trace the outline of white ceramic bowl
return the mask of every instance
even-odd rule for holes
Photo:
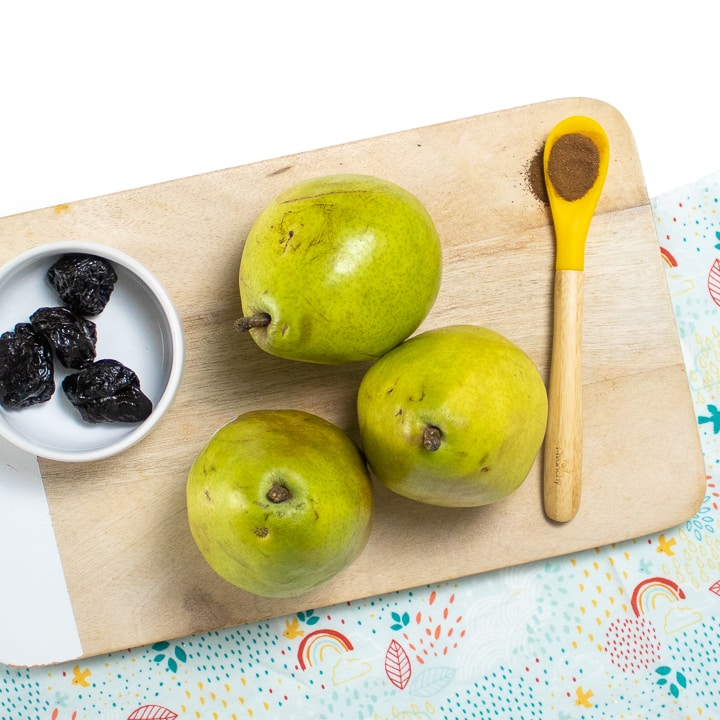
[[[0,334],[13,330],[17,323],[27,322],[30,315],[40,307],[62,305],[61,300],[46,278],[47,269],[65,253],[86,253],[106,258],[115,268],[118,278],[109,301],[102,313],[90,318],[97,326],[97,359],[112,358],[134,370],[140,380],[141,390],[153,401],[153,411],[143,423],[90,423],[83,420],[67,398],[61,387],[64,376],[75,371],[66,369],[55,361],[55,392],[50,400],[27,408],[8,410],[0,407],[0,434],[17,447],[43,458],[71,462],[93,461],[116,454],[132,446],[148,434],[167,410],[175,395],[182,374],[184,351],[182,326],[176,310],[168,294],[152,274],[133,258],[113,248],[97,243],[78,241],[66,241],[39,246],[13,259],[0,269]]]

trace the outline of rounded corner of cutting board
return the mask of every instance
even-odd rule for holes
[[[707,496],[709,474],[706,467],[701,446],[698,451],[699,457],[699,466],[696,470],[696,474],[693,484],[694,495],[688,503],[685,515],[681,522],[687,522],[697,515],[701,510]]]
[[[637,153],[637,146],[632,128],[621,110],[612,103],[598,98],[581,96],[576,96],[549,100],[536,106],[545,110],[548,120],[554,124],[570,115],[585,115],[591,117],[604,126],[606,131],[623,132],[627,137],[632,155]],[[557,113],[548,111],[557,107]],[[613,156],[613,150],[611,145],[611,159]]]
[[[549,100],[539,105],[550,105],[555,104],[569,108],[571,113],[575,115],[579,114],[596,115],[613,119],[626,126],[629,131],[631,131],[630,126],[621,110],[613,104],[605,100],[598,98],[586,96],[573,96]]]

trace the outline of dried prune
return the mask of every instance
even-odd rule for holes
[[[47,279],[57,292],[62,302],[78,314],[92,316],[100,314],[108,303],[117,281],[117,274],[112,264],[104,258],[89,254],[77,253],[68,253],[59,258],[47,271]]]
[[[92,423],[115,422],[135,423],[144,421],[152,411],[152,402],[141,390],[139,379],[134,371],[114,359],[101,359],[79,372],[66,376],[62,384],[63,389],[69,400],[78,410],[85,421]]]
[[[6,409],[18,409],[45,402],[50,399],[55,390],[54,369],[52,349],[45,338],[37,334],[30,323],[17,323],[14,330],[0,334],[0,405]]]
[[[35,311],[30,317],[30,321],[36,332],[44,336],[54,349],[58,359],[64,367],[72,369],[82,369],[92,364],[96,356],[97,332],[95,323],[88,319],[80,316],[68,308],[64,307],[43,307]]]

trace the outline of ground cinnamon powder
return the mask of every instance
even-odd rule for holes
[[[549,200],[547,192],[544,174],[544,143],[538,149],[531,159],[526,168],[525,177],[527,185],[532,193],[539,201],[545,205],[549,205]]]
[[[599,152],[595,143],[588,137],[580,133],[569,133],[558,138],[554,143],[550,151],[547,164],[547,175],[557,194],[567,201],[574,201],[580,199],[590,190],[598,176],[599,168]]]

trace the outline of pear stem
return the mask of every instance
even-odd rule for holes
[[[434,452],[440,448],[442,440],[442,434],[441,429],[435,426],[429,425],[424,428],[422,435],[422,444],[425,449]]]
[[[291,496],[289,489],[287,487],[276,482],[273,485],[268,492],[266,496],[269,501],[277,504],[288,501]]]
[[[271,323],[271,316],[267,313],[259,313],[254,315],[241,317],[235,321],[234,325],[237,330],[243,332],[251,330],[249,329],[266,327]]]

